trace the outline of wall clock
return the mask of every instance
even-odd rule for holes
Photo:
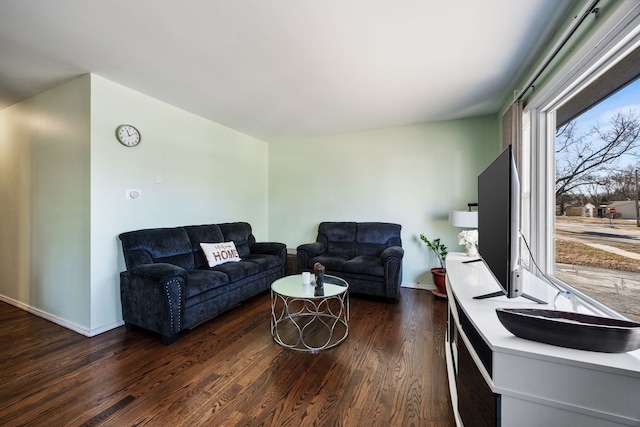
[[[128,147],[133,147],[139,144],[141,139],[141,135],[139,131],[135,127],[131,125],[124,124],[116,127],[116,137],[120,143]]]

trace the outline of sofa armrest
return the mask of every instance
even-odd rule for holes
[[[309,259],[324,253],[326,252],[326,244],[319,242],[315,242],[299,245],[297,248],[297,255],[298,271],[301,272],[309,269]]]
[[[255,254],[259,254],[282,255],[284,252],[286,255],[286,246],[284,243],[274,242],[255,242],[250,248],[250,253]]]
[[[393,246],[385,249],[381,254],[381,260],[384,266],[385,276],[385,291],[388,302],[393,302],[397,301],[400,286],[402,282],[402,260],[404,253],[403,247],[398,246]]]
[[[285,243],[273,242],[256,242],[250,246],[250,254],[263,255],[274,255],[279,258],[280,270],[278,277],[284,277],[286,269],[287,251]]]
[[[302,251],[306,254],[307,258],[312,258],[326,252],[326,247],[324,243],[318,242],[310,243],[300,245],[296,248],[298,253]]]
[[[160,334],[164,343],[169,344],[175,341],[184,325],[185,307],[185,285],[187,281],[187,271],[180,267],[166,263],[155,263],[151,264],[144,264],[120,274],[120,291],[122,307],[122,315],[127,327],[133,325],[142,327]]]
[[[187,276],[187,272],[185,269],[173,264],[165,263],[153,263],[147,264],[140,265],[126,272],[131,275],[146,279],[153,280],[160,282],[172,277],[180,277],[186,280]]]
[[[388,258],[392,257],[400,259],[402,259],[404,254],[404,250],[402,247],[398,246],[393,246],[385,249],[381,254],[381,259],[384,264]]]

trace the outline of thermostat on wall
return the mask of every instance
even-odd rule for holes
[[[132,189],[127,189],[126,192],[126,199],[134,200],[137,199],[141,198],[141,192],[140,190]]]

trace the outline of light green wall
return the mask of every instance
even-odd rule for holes
[[[0,293],[3,299],[74,328],[80,328],[89,324],[90,313],[89,298],[89,207],[89,150],[89,96],[90,78],[84,76],[0,111],[0,147],[1,154],[0,179],[1,184],[0,241]]]
[[[459,230],[448,226],[448,211],[455,209],[466,209],[467,202],[477,202],[477,175],[498,155],[498,132],[496,117],[492,116],[376,130],[310,139],[269,143],[269,240],[281,241],[293,248],[302,243],[315,241],[318,224],[323,221],[380,221],[400,223],[403,227],[402,235],[405,252],[403,282],[432,284],[428,269],[436,265],[436,260],[418,237],[421,232],[432,238],[440,236],[453,252],[462,250],[455,239]]]
[[[476,176],[495,156],[498,133],[495,116],[491,116],[285,142],[263,142],[96,76],[88,75],[0,111],[1,197],[8,202],[0,205],[0,266],[0,297],[89,336],[120,324],[119,272],[125,269],[117,234],[134,229],[242,220],[252,224],[257,240],[284,241],[290,248],[314,239],[318,223],[325,220],[386,221],[402,223],[405,251],[404,282],[431,284],[428,270],[436,261],[417,238],[420,233],[440,237],[455,251],[457,230],[448,226],[447,214],[450,209],[464,209],[467,203],[476,199]],[[114,139],[115,128],[122,123],[134,124],[142,133],[142,143],[133,149],[122,146]],[[125,189],[141,189],[141,200],[125,200]],[[156,184],[156,174],[162,174],[162,184]]]
[[[91,128],[91,324],[93,329],[121,319],[118,272],[125,270],[118,233],[144,228],[239,221],[246,221],[251,224],[258,240],[265,240],[267,236],[267,167],[268,147],[266,143],[149,97],[100,77],[92,75]],[[132,148],[122,146],[115,139],[115,128],[124,122],[136,126],[143,136],[139,146]],[[125,189],[140,189],[143,196],[138,200],[125,200]],[[162,184],[155,184],[157,172],[162,175]]]
[[[0,298],[87,335],[92,335],[120,324],[119,272],[125,267],[117,234],[133,229],[246,220],[250,223],[258,240],[267,240],[268,144],[96,76],[87,75],[0,111],[0,211]],[[122,123],[132,123],[142,132],[142,142],[137,148],[126,148],[115,140],[115,128]],[[125,189],[141,189],[142,199],[125,200]],[[157,172],[162,175],[162,184],[155,184]]]

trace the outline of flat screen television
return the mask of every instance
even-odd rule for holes
[[[501,291],[474,297],[476,299],[484,299],[504,295],[508,298],[524,297],[539,303],[545,303],[523,292],[522,269],[520,262],[520,186],[512,148],[511,145],[478,176],[478,249],[480,257],[500,285]]]

